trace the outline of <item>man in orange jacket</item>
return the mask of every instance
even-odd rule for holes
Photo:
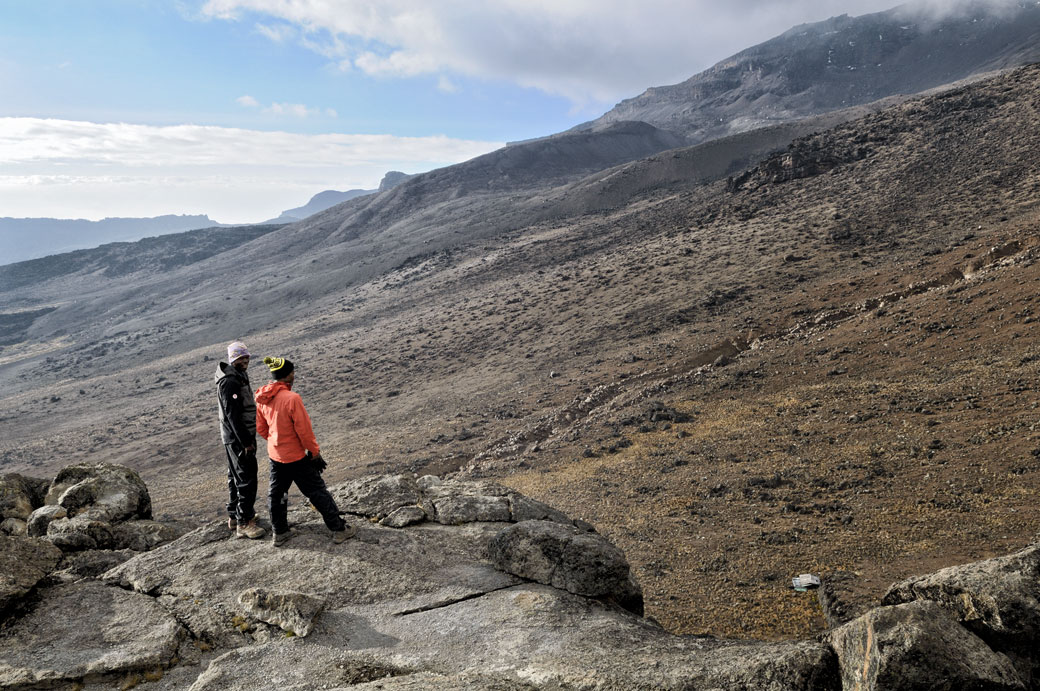
[[[274,380],[254,392],[257,408],[256,423],[257,433],[267,441],[268,454],[271,459],[269,497],[274,547],[284,544],[291,537],[287,519],[288,491],[293,483],[322,515],[326,525],[333,533],[333,543],[341,543],[355,534],[355,530],[344,521],[321,476],[326,465],[315,437],[310,419],[299,395],[291,390],[295,377],[294,365],[289,359],[265,357],[263,361],[268,367]]]

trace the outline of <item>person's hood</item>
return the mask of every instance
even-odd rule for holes
[[[255,391],[255,398],[256,402],[265,405],[270,403],[280,391],[284,390],[288,391],[292,388],[284,381],[271,381]]]
[[[242,372],[232,365],[222,361],[218,363],[214,376],[214,383],[219,384],[220,380],[226,377],[236,378],[248,383],[248,377],[246,373]]]

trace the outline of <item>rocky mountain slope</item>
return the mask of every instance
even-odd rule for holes
[[[624,101],[596,120],[577,129],[624,121],[640,121],[687,136],[694,143],[874,101],[898,94],[913,94],[980,74],[1040,60],[1040,7],[1033,2],[983,2],[955,4],[938,18],[935,3],[912,2],[885,12],[855,17],[844,15],[821,22],[798,26],[773,39],[743,51],[679,84],[651,88],[639,96]]]
[[[299,388],[330,462],[329,481],[400,471],[494,479],[592,524],[626,553],[643,588],[646,610],[670,632],[769,638],[803,637],[829,627],[822,609],[787,589],[790,576],[812,570],[842,585],[833,595],[850,617],[863,613],[895,581],[944,566],[1013,552],[1033,542],[1039,510],[1032,498],[1040,481],[1035,424],[1037,239],[1040,68],[1035,66],[928,98],[911,100],[807,137],[740,172],[720,163],[701,178],[695,149],[667,150],[670,134],[629,124],[600,133],[632,144],[613,160],[598,134],[507,149],[257,237],[228,252],[175,268],[107,277],[92,271],[3,292],[5,317],[26,321],[23,338],[0,349],[0,460],[5,470],[43,476],[72,461],[115,461],[139,469],[165,512],[194,520],[219,514],[224,478],[209,376],[228,339],[243,338],[257,354],[287,355],[299,364]],[[534,151],[552,175],[544,187],[518,163]]]

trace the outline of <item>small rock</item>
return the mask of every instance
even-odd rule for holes
[[[46,535],[48,525],[54,520],[67,517],[67,512],[63,507],[56,505],[45,505],[36,510],[30,515],[27,526],[29,536],[40,537]]]
[[[403,528],[409,525],[424,521],[427,517],[426,511],[418,506],[405,506],[395,510],[378,522],[381,525],[394,528]]]
[[[23,536],[27,534],[27,523],[23,520],[15,518],[7,518],[0,521],[0,534],[15,536]]]
[[[254,588],[239,594],[239,602],[250,616],[278,627],[297,636],[305,637],[312,631],[314,619],[324,607],[324,600],[306,594],[293,592],[272,592],[259,588]]]

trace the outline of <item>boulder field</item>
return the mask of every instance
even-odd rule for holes
[[[835,691],[857,689],[1040,689],[1040,544],[1002,558],[947,569],[893,585],[879,606],[813,640],[762,642],[673,635],[642,615],[642,594],[623,553],[588,525],[498,484],[402,475],[373,476],[329,488],[358,535],[337,546],[316,512],[298,495],[290,509],[291,540],[276,549],[269,540],[236,539],[222,520],[186,532],[184,527],[153,520],[146,486],[131,469],[103,464],[67,467],[50,483],[14,475],[0,476],[0,596],[0,689],[121,688],[216,690],[303,689],[670,689]]]

